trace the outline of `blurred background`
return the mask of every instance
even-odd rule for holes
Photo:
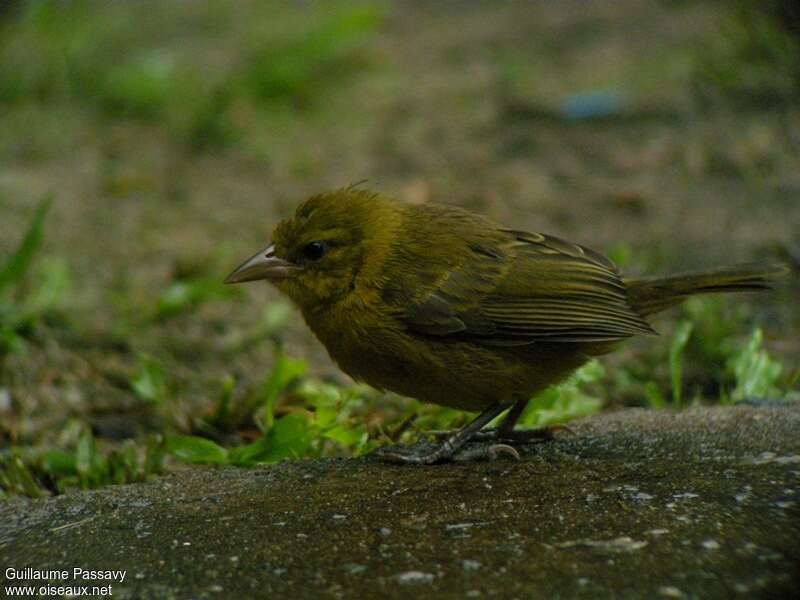
[[[0,492],[35,495],[138,479],[164,468],[164,455],[192,462],[252,464],[288,457],[360,453],[431,425],[460,424],[465,415],[371,392],[340,374],[291,308],[267,284],[232,288],[219,283],[238,262],[265,244],[275,223],[310,194],[356,183],[409,202],[433,201],[460,205],[521,229],[551,233],[605,252],[631,274],[657,274],[739,262],[783,260],[793,265],[796,274],[775,293],[695,300],[655,322],[661,338],[634,341],[534,407],[526,423],[543,424],[620,406],[681,407],[695,402],[776,401],[796,394],[800,333],[797,273],[800,250],[800,12],[793,1],[650,0],[531,2],[340,2],[4,0],[0,4]]]

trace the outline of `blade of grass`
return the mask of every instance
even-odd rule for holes
[[[682,321],[678,326],[670,345],[669,358],[673,405],[676,408],[680,408],[682,404],[682,354],[693,329],[693,324],[688,321]]]
[[[40,246],[43,238],[43,226],[45,218],[52,202],[52,195],[48,195],[41,201],[36,210],[33,218],[20,244],[12,255],[0,269],[0,293],[13,284],[21,280],[28,271],[34,255]]]
[[[286,389],[290,384],[307,372],[307,365],[305,361],[289,357],[278,351],[273,367],[267,380],[251,402],[250,410],[252,411],[259,407],[264,407],[263,423],[259,423],[263,431],[267,431],[274,425],[274,408],[280,393]]]

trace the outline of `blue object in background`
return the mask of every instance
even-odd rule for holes
[[[579,93],[570,95],[562,102],[560,110],[564,117],[575,120],[610,117],[618,114],[624,109],[624,103],[622,95],[613,91],[593,91],[591,92]]]

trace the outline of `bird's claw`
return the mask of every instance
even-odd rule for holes
[[[502,455],[506,455],[518,461],[521,460],[519,452],[513,447],[507,444],[498,443],[489,445],[484,444],[466,448],[453,457],[453,460],[457,462],[468,462],[486,460],[494,461],[499,459]]]
[[[521,460],[519,452],[513,447],[503,443],[491,445],[487,450],[487,455],[490,460],[497,460],[502,454],[506,454],[518,461]]]

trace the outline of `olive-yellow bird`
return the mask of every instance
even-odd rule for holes
[[[625,278],[611,261],[593,250],[547,235],[510,229],[460,208],[435,204],[408,205],[368,191],[349,188],[313,196],[298,206],[294,216],[277,224],[271,244],[240,265],[225,281],[231,283],[267,279],[298,306],[306,322],[344,372],[375,387],[428,402],[481,413],[428,454],[386,454],[389,460],[427,464],[449,459],[468,439],[508,408],[508,416],[493,433],[498,442],[525,441],[531,434],[513,429],[531,395],[562,380],[592,357],[609,352],[620,342],[634,335],[655,333],[645,317],[677,304],[692,294],[768,289],[770,279],[782,272],[782,266],[740,266],[661,278]]]

